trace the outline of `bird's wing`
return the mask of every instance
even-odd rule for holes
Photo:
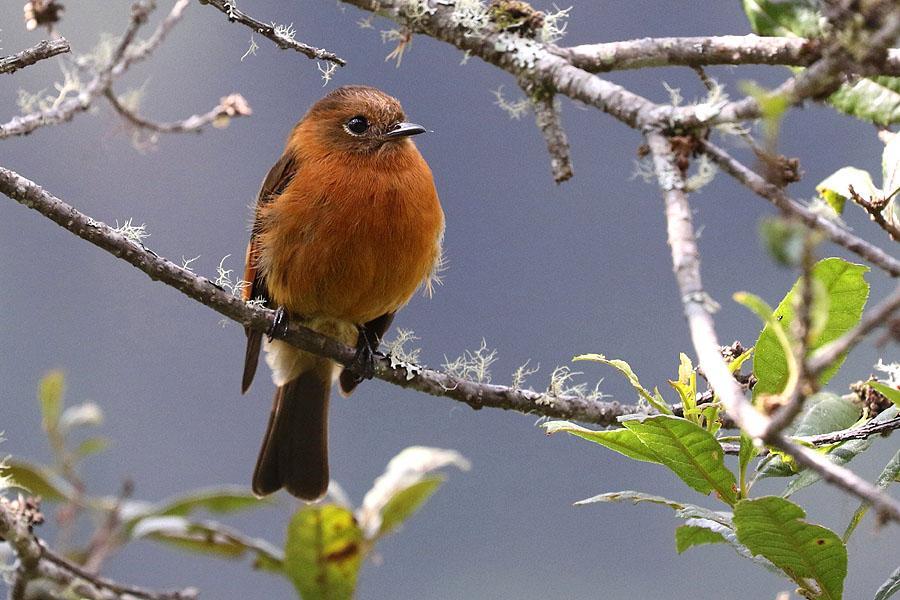
[[[248,284],[242,290],[242,300],[247,301],[260,298],[268,303],[270,299],[264,276],[258,270],[259,235],[262,224],[260,219],[261,209],[270,203],[283,192],[297,170],[297,160],[286,152],[269,171],[260,189],[255,209],[254,221],[246,256],[244,279]],[[256,330],[246,329],[247,339],[242,385],[242,393],[246,392],[253,380],[258,362],[263,333]]]

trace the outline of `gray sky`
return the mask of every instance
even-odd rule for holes
[[[244,94],[255,114],[200,135],[162,137],[154,150],[139,154],[107,105],[66,124],[0,143],[0,164],[13,168],[100,221],[146,223],[149,248],[173,260],[200,255],[194,270],[212,276],[218,263],[240,270],[252,200],[292,125],[330,86],[353,83],[375,85],[400,98],[410,119],[434,131],[416,140],[433,171],[447,217],[445,282],[431,300],[417,295],[394,323],[419,335],[425,363],[436,366],[485,340],[500,352],[492,380],[508,384],[513,370],[527,359],[542,367],[530,383],[543,389],[553,368],[586,351],[628,359],[647,387],[676,375],[678,351],[692,353],[666,246],[661,194],[632,175],[640,136],[597,111],[563,100],[563,119],[571,142],[576,178],[558,187],[552,182],[544,143],[530,116],[514,122],[493,104],[492,90],[502,85],[509,99],[521,97],[511,77],[475,59],[460,67],[462,53],[442,43],[417,36],[399,69],[383,58],[392,48],[379,40],[387,21],[374,20],[374,31],[355,24],[367,14],[331,2],[268,0],[240,5],[259,19],[295,23],[298,39],[333,50],[350,62],[325,89],[313,62],[258,39],[259,51],[242,62],[251,34],[208,6],[193,5],[168,42],[115,87],[119,93],[146,84],[144,116],[164,121],[206,111],[232,90]],[[572,502],[601,492],[634,489],[713,506],[659,467],[625,460],[585,441],[543,435],[534,417],[492,410],[475,411],[452,401],[411,393],[378,381],[366,383],[349,399],[333,398],[331,410],[331,472],[357,503],[394,453],[413,444],[457,449],[473,463],[470,473],[450,472],[448,481],[419,514],[377,549],[382,562],[363,567],[358,598],[770,598],[791,586],[718,546],[674,554],[674,516],[659,507],[611,505],[572,508]],[[213,313],[11,201],[0,201],[0,339],[5,350],[0,373],[6,392],[0,427],[7,435],[0,454],[47,459],[33,390],[45,370],[60,367],[68,374],[69,402],[95,400],[107,414],[103,431],[115,444],[84,473],[97,493],[114,493],[125,476],[135,480],[137,497],[155,501],[199,485],[248,484],[271,401],[272,383],[263,375],[245,398],[238,393],[245,337],[238,325],[221,326]],[[759,246],[756,226],[773,208],[721,175],[693,199],[707,289],[723,306],[717,317],[721,339],[752,344],[759,328],[755,318],[731,300],[732,292],[749,289],[775,304],[795,277],[774,265]],[[741,34],[750,31],[736,1],[633,0],[575,4],[564,44],[670,35]],[[148,542],[133,545],[110,561],[105,574],[136,584],[163,587],[197,585],[205,598],[290,597],[290,583],[241,565],[181,554]],[[848,163],[879,173],[880,147],[872,127],[819,106],[790,112],[783,126],[782,151],[801,158],[805,179],[790,190],[797,197],[811,197],[815,183]],[[896,531],[876,530],[869,518],[851,540],[846,598],[868,598],[896,566]],[[102,32],[119,33],[127,20],[127,2],[69,1],[61,29],[77,52],[89,51]],[[657,101],[666,101],[665,81],[693,100],[704,92],[690,69],[616,73],[609,78]],[[857,502],[821,485],[797,495],[812,520],[842,531]],[[1,120],[14,116],[18,88],[36,92],[59,78],[59,67],[49,61],[0,80]],[[280,544],[293,500],[282,494],[276,507],[228,520],[248,533]],[[22,28],[20,1],[0,5],[0,45],[6,55],[41,39]],[[635,402],[628,384],[606,368],[579,364],[585,380],[621,402]],[[788,75],[785,69],[719,68],[710,70],[737,97],[737,82],[749,78],[770,86]],[[879,353],[868,345],[854,352],[833,388],[868,375]],[[872,479],[892,452],[888,442],[855,466]],[[865,237],[879,234],[865,219],[852,213],[847,222]],[[870,273],[874,299],[892,286],[885,274]],[[757,494],[781,492],[781,482],[755,488]],[[157,19],[172,5],[163,0]]]

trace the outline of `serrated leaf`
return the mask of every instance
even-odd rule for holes
[[[847,571],[847,555],[845,545],[832,530],[800,520],[806,515],[802,508],[780,497],[768,496],[759,498],[739,501],[735,506],[733,519],[739,541],[755,554],[762,555],[784,571],[789,577],[811,593],[809,597],[824,600],[840,600]]]
[[[222,524],[211,521],[193,521],[177,516],[165,516],[144,518],[136,524],[131,533],[133,539],[148,539],[164,543],[189,552],[230,559],[239,559],[248,555],[254,556],[256,563],[271,570],[276,570],[275,565],[280,564],[283,559],[281,550],[264,540],[250,537]]]
[[[382,521],[378,536],[386,535],[398,527],[420,508],[437,490],[446,478],[438,475],[425,478],[417,483],[405,488],[394,494],[381,511]]]
[[[821,19],[816,6],[813,2],[805,0],[790,0],[783,2],[777,2],[766,0],[742,0],[743,9],[754,32],[763,36],[797,36],[811,38],[821,34]]]
[[[660,464],[657,456],[643,444],[634,432],[624,428],[595,431],[566,421],[552,421],[541,424],[548,435],[558,432],[564,432],[601,445],[630,458],[641,461]]]
[[[632,419],[622,422],[623,426],[634,432],[638,437],[658,458],[660,462],[669,468],[692,488],[701,493],[707,494],[714,491],[725,502],[732,506],[736,500],[735,478],[731,471],[726,468],[724,462],[724,453],[721,446],[712,434],[688,420],[667,415],[658,415],[642,419]]]
[[[871,198],[879,193],[870,175],[867,171],[853,167],[844,167],[830,175],[816,186],[816,191],[829,205],[837,214],[841,214],[846,200],[851,197],[850,188],[866,199]]]
[[[827,459],[837,465],[844,465],[861,453],[867,450],[874,441],[872,437],[861,440],[849,440],[836,447],[826,454]],[[784,497],[788,497],[794,493],[819,481],[821,477],[817,471],[810,469],[806,469],[791,480],[782,494]],[[882,422],[896,417],[900,411],[897,406],[892,406],[882,412],[869,422]]]
[[[868,381],[867,385],[884,396],[895,405],[900,406],[900,390],[890,386],[882,382],[874,381]]]
[[[685,520],[689,519],[698,518],[716,522],[726,526],[731,526],[730,514],[705,508],[695,504],[685,503],[658,496],[636,491],[626,490],[617,492],[604,493],[573,503],[577,506],[599,503],[610,503],[629,502],[633,504],[648,503],[665,506],[674,510],[677,517]]]
[[[429,475],[444,467],[454,466],[466,472],[470,467],[469,462],[459,453],[453,450],[420,446],[412,446],[403,450],[390,460],[384,473],[375,480],[372,487],[366,494],[356,514],[356,518],[367,540],[371,540],[386,532],[383,528],[383,521],[385,517],[385,510],[396,496],[411,487],[416,485]],[[427,490],[421,487],[419,492],[423,493]],[[422,503],[430,495],[422,497]],[[410,511],[403,519],[412,514]],[[394,515],[390,518],[395,518],[400,515]]]
[[[869,286],[863,275],[870,269],[863,265],[854,264],[839,258],[827,258],[816,263],[812,270],[812,277],[827,299],[828,308],[823,325],[811,341],[808,351],[812,352],[844,334],[859,322],[869,294]],[[788,379],[787,355],[771,326],[766,325],[755,344],[754,361],[754,373],[758,380],[753,390],[754,398],[762,394],[778,394],[783,391]],[[798,280],[773,313],[785,331],[790,331],[794,316],[795,298],[798,292]],[[822,386],[832,377],[843,362],[846,352],[819,375],[819,382]]]
[[[5,475],[11,476],[16,485],[49,502],[66,500],[75,497],[75,490],[70,484],[46,467],[23,461],[12,459],[6,463]]]
[[[775,566],[767,559],[761,556],[756,556],[746,547],[738,541],[737,536],[733,528],[733,523],[729,520],[725,523],[700,517],[693,517],[685,519],[685,524],[689,526],[700,527],[708,530],[719,535],[730,547],[742,557],[747,559],[770,571],[781,575],[782,571]]]
[[[672,414],[671,408],[656,395],[652,394],[642,386],[637,376],[626,361],[618,359],[607,359],[604,355],[600,354],[591,353],[575,356],[572,361],[587,361],[598,362],[614,368],[627,378],[634,390],[638,393],[639,399],[642,398],[659,411],[664,414]]]
[[[897,481],[900,476],[900,451],[899,449],[885,467],[877,479],[875,484],[878,489],[884,490],[892,483]],[[843,540],[846,542],[868,510],[869,506],[867,502],[862,502],[853,515],[848,526],[843,535]]]
[[[293,516],[288,527],[284,556],[284,571],[304,600],[348,600],[353,597],[357,579],[364,555],[364,542],[363,533],[352,513],[345,508],[334,505],[313,505],[301,508]]]
[[[59,370],[54,370],[49,372],[40,380],[38,390],[38,399],[40,404],[42,417],[42,423],[44,430],[48,432],[55,431],[57,428],[63,405],[63,397],[65,389],[65,380],[63,372]]]
[[[862,78],[852,84],[844,84],[828,98],[828,103],[838,110],[855,117],[879,125],[887,126],[900,122],[900,78],[887,76],[875,76],[870,78]]]
[[[873,600],[887,600],[897,592],[900,591],[900,567],[891,574],[891,576],[877,590]]]
[[[677,553],[680,554],[692,547],[705,544],[726,543],[726,540],[719,534],[707,528],[695,525],[683,525],[676,528],[675,536],[676,548]]]
[[[804,405],[803,412],[795,419],[794,424],[787,430],[795,437],[810,436],[838,431],[852,427],[860,418],[860,408],[851,400],[829,392],[823,392],[809,397]],[[761,478],[777,476],[790,476],[795,474],[794,470],[785,464],[779,456],[773,456],[759,472]]]

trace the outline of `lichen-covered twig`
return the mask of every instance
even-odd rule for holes
[[[759,64],[793,66],[807,66],[822,57],[820,41],[793,37],[763,37],[750,34],[741,36],[679,37],[649,38],[555,48],[553,52],[569,61],[575,66],[592,73],[652,67],[684,66],[737,65]],[[889,49],[887,57],[880,69],[882,75],[900,76],[900,49]]]
[[[199,0],[203,4],[207,4],[214,7],[225,14],[230,21],[239,23],[248,27],[260,35],[274,42],[281,49],[292,49],[312,59],[328,61],[341,66],[346,65],[346,61],[332,52],[305,44],[296,40],[290,27],[282,27],[272,23],[265,23],[243,12],[236,7],[236,0]]]
[[[103,223],[94,220],[44,190],[36,184],[10,170],[0,167],[0,192],[28,207],[36,210],[71,232],[137,267],[154,280],[161,281],[246,327],[267,332],[274,322],[274,311],[244,302],[234,295],[216,286],[209,280],[157,255]],[[545,393],[473,381],[406,363],[395,364],[389,357],[376,360],[375,377],[394,384],[429,394],[458,400],[476,409],[491,407],[556,418],[575,420],[602,425],[616,425],[618,416],[649,412],[647,407],[600,401],[574,395]],[[344,365],[354,364],[355,350],[292,321],[282,339],[309,352],[330,358]]]
[[[45,40],[40,42],[34,46],[12,55],[0,57],[0,74],[7,73],[13,73],[18,70],[36,63],[40,61],[60,54],[70,52],[70,46],[68,41],[63,38],[58,38],[49,41]]]
[[[534,112],[536,124],[544,137],[550,159],[552,175],[556,183],[561,183],[571,178],[574,174],[571,162],[569,143],[565,132],[562,127],[561,121],[559,100],[552,92],[531,88],[526,84],[522,89],[529,94]]]
[[[12,575],[13,579],[10,585],[10,600],[25,600],[28,582],[38,579],[46,579],[70,590],[77,597],[92,600],[194,600],[197,596],[196,590],[189,589],[173,592],[163,592],[121,584],[89,572],[53,552],[32,533],[27,511],[22,508],[28,502],[20,497],[17,501],[0,498],[0,539],[5,540],[18,558],[19,565]]]

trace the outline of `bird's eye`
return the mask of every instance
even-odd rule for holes
[[[360,135],[366,132],[369,127],[369,124],[366,118],[362,116],[355,116],[348,121],[345,126],[346,130],[353,135]]]

